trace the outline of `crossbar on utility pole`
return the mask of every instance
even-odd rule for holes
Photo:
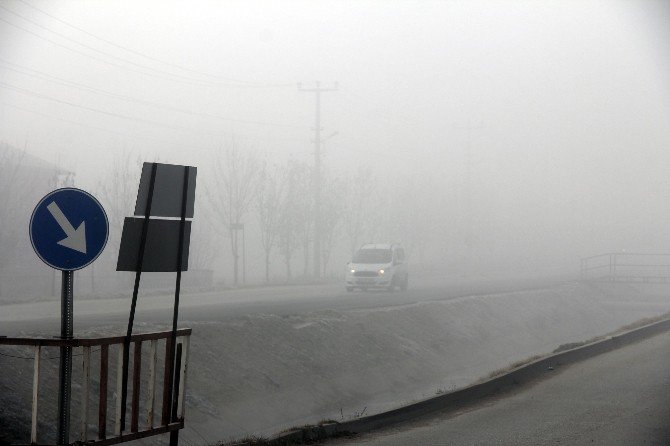
[[[338,84],[336,81],[333,87],[321,87],[320,81],[316,81],[316,88],[304,88],[301,83],[298,83],[298,90],[304,92],[311,92],[315,94],[315,125],[314,129],[315,133],[314,141],[315,149],[314,155],[315,159],[313,183],[314,187],[314,264],[314,277],[319,279],[321,272],[321,246],[322,232],[321,209],[321,145],[322,141],[321,136],[321,108],[320,97],[322,92],[338,91]]]

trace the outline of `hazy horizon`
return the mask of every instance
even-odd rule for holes
[[[422,179],[434,200],[422,193],[422,207],[435,205],[440,214],[420,214],[417,219],[430,220],[437,232],[431,240],[433,259],[459,250],[466,232],[477,238],[476,257],[509,257],[531,265],[576,265],[578,257],[606,251],[632,250],[669,252],[670,237],[662,232],[670,220],[664,192],[669,186],[665,166],[670,165],[669,5],[659,1],[606,1],[354,2],[50,2],[10,0],[0,4],[0,139],[77,173],[77,186],[94,190],[122,152],[150,160],[199,166],[203,185],[217,173],[210,169],[212,158],[231,142],[279,165],[290,159],[313,164],[314,94],[299,91],[297,84],[338,87],[322,95],[322,124],[324,141],[324,170],[341,179],[360,168],[369,168],[387,191],[399,178]],[[223,240],[221,257],[228,255]]]

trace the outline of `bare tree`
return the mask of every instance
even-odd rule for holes
[[[344,185],[346,192],[343,199],[342,226],[347,237],[352,257],[358,247],[362,237],[369,228],[372,218],[372,213],[373,207],[371,203],[375,188],[375,182],[370,168],[359,168]]]
[[[277,243],[280,229],[281,207],[285,200],[285,188],[288,178],[282,176],[276,167],[271,171],[265,164],[260,173],[258,190],[256,196],[255,206],[261,233],[261,243],[263,247],[265,255],[265,281],[269,283],[270,271],[270,257],[272,249]]]
[[[40,160],[31,171],[28,165],[30,160],[38,160],[27,155],[26,146],[21,149],[13,147],[6,143],[0,143],[0,197],[0,273],[14,265],[20,264],[26,254],[24,250],[18,249],[26,241],[27,234],[25,231],[26,219],[30,214],[30,206],[35,204],[34,200],[48,181],[40,182],[51,175],[52,166]],[[2,293],[2,279],[0,279],[0,297]]]
[[[106,170],[106,174],[100,182],[98,188],[102,202],[107,212],[110,229],[108,246],[110,258],[115,259],[118,253],[125,216],[131,215],[134,208],[142,165],[141,156],[133,155],[128,149],[116,154],[110,167]]]
[[[0,170],[2,173],[0,180],[0,271],[4,270],[6,266],[12,258],[17,247],[18,239],[16,232],[19,227],[14,210],[17,203],[17,180],[25,155],[25,150],[17,150],[4,143],[0,146]],[[0,287],[0,296],[2,291]]]
[[[213,229],[210,222],[205,218],[198,218],[197,223],[193,223],[191,233],[191,241],[189,251],[189,269],[194,270],[211,270],[215,259],[217,250],[213,238]],[[196,206],[199,204],[196,195]],[[196,208],[198,212],[200,211]]]
[[[300,217],[296,224],[296,229],[299,235],[299,240],[303,253],[303,277],[309,276],[310,256],[310,246],[314,233],[314,203],[312,199],[311,187],[313,187],[313,167],[303,163],[297,163],[294,167],[293,174],[296,192],[293,198],[296,207]]]
[[[239,246],[238,229],[242,227],[244,218],[247,214],[257,190],[261,164],[256,154],[250,151],[242,151],[235,142],[231,142],[228,148],[216,153],[213,162],[213,181],[206,189],[206,197],[214,219],[213,226],[222,230],[223,235],[230,238],[231,251],[233,258],[233,284],[238,285],[239,269]]]
[[[327,267],[336,240],[341,226],[343,211],[344,207],[343,203],[344,199],[343,195],[344,187],[343,181],[336,178],[332,178],[324,175],[324,193],[322,196],[322,228],[321,253],[322,273],[325,278]]]
[[[393,184],[385,188],[388,192],[388,199],[384,205],[386,209],[381,218],[383,233],[388,240],[395,242],[402,242],[405,248],[408,257],[415,253],[421,258],[427,246],[431,241],[432,235],[440,232],[441,220],[437,215],[447,215],[446,211],[440,210],[443,199],[443,195],[435,184],[428,179],[406,176],[394,179]]]
[[[309,174],[304,164],[290,161],[283,170],[282,175],[285,186],[285,193],[281,202],[278,223],[278,244],[280,253],[284,259],[286,267],[286,277],[289,282],[292,277],[291,262],[293,253],[302,243],[309,226],[309,220],[306,220],[305,209],[309,195],[305,187],[309,180]]]

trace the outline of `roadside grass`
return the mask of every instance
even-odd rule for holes
[[[227,442],[223,442],[215,443],[211,446],[263,446],[268,445],[268,439],[263,437],[255,436],[249,436]]]
[[[584,341],[562,344],[551,353],[554,354],[569,350],[606,339],[606,338],[618,335],[623,333],[629,331],[666,319],[670,316],[670,311],[655,317],[644,318],[630,324],[624,326],[614,331],[607,334],[594,337]]]
[[[304,425],[291,427],[280,431],[279,434],[283,434],[288,433],[300,431],[313,429],[321,427],[325,425],[334,424],[339,424],[339,422],[331,419],[324,419],[315,424],[306,424]]]
[[[324,419],[315,424],[309,424],[288,428],[283,430],[278,433],[278,438],[274,438],[270,439],[263,437],[250,436],[228,442],[216,443],[212,446],[289,446],[308,445],[317,443],[327,438],[333,438],[350,437],[354,434],[345,431],[325,432],[324,426],[341,424],[340,422],[330,419]],[[359,413],[364,413],[365,409]],[[297,434],[292,437],[291,434]]]
[[[513,370],[528,364],[537,360],[543,357],[542,355],[535,355],[515,362],[505,367],[495,370],[487,375],[488,376],[483,377],[476,381],[477,384],[484,382],[497,377],[508,373]]]
[[[658,316],[644,318],[630,324],[623,326],[616,330],[604,335],[599,335],[583,341],[561,344],[549,354],[552,355],[577,348],[612,337],[665,319],[670,318],[670,311]],[[535,355],[530,357],[513,363],[505,367],[496,370],[476,382],[479,383],[489,380],[508,373],[513,370],[540,359],[548,355]]]

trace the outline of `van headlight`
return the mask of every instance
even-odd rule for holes
[[[384,275],[386,271],[384,269],[380,269],[379,272],[380,275]]]
[[[354,269],[350,269],[350,273],[352,273],[352,274],[356,272],[356,270]]]

